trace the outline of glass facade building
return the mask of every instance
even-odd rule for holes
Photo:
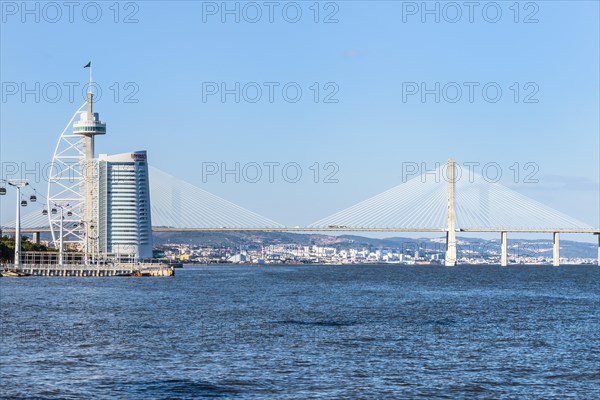
[[[152,230],[147,157],[145,150],[139,152],[110,155],[100,155],[98,159],[98,228],[99,252],[104,253],[113,253],[123,255],[131,255],[141,259],[152,257]]]

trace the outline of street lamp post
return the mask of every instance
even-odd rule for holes
[[[59,250],[59,265],[64,265],[64,234],[63,230],[64,220],[64,211],[63,207],[60,207],[60,229]]]
[[[85,231],[84,255],[84,263],[85,265],[89,265],[89,252],[90,254],[89,247],[89,241],[91,238],[89,234],[90,228],[93,229],[94,227],[92,224],[90,227],[90,222],[88,221],[81,221],[80,224],[84,227]],[[92,263],[93,261],[93,256],[94,254],[92,250],[92,252]]]
[[[85,223],[85,244],[84,249],[85,265],[88,265],[89,263],[88,256],[89,258],[89,229],[87,221]]]
[[[21,206],[21,188],[26,186],[29,184],[24,180],[3,180],[9,185],[16,188],[16,212],[15,235],[15,256],[14,265],[15,269],[19,269],[21,265],[21,214],[20,210]]]
[[[93,240],[92,249],[92,264],[95,264],[96,262],[96,255],[97,251],[99,254],[99,250],[97,249],[99,236],[90,236],[89,239]],[[92,225],[89,227],[93,230],[95,226],[93,225]]]
[[[65,207],[69,207],[69,204],[61,204],[55,203],[54,206],[60,209],[60,227],[59,234],[60,232],[59,243],[59,265],[62,266],[64,265],[64,209]],[[53,215],[55,212],[55,210],[52,210]]]

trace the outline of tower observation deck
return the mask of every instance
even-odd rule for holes
[[[93,93],[88,92],[87,97],[87,111],[80,112],[80,120],[75,122],[73,125],[73,134],[84,136],[85,158],[87,162],[94,158],[94,137],[97,135],[102,135],[106,134],[106,124],[101,122],[99,118],[99,114],[93,112]]]

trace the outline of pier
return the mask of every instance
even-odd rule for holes
[[[69,277],[104,277],[127,276],[174,276],[174,267],[158,260],[147,260],[137,261],[131,255],[109,254],[96,254],[90,259],[84,253],[68,252],[61,254],[57,252],[23,252],[21,264],[0,264],[0,276],[46,276]]]
[[[0,275],[5,277],[12,276],[81,277],[106,277],[129,276],[146,276],[161,277],[174,276],[174,267],[163,264],[147,263],[149,264],[125,263],[118,263],[116,264],[67,264],[63,265],[55,264],[22,264],[17,267],[13,264],[5,264],[0,267]]]

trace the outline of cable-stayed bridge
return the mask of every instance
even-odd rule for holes
[[[154,168],[148,169],[149,187],[144,183],[144,200],[148,196],[150,200],[150,217],[153,231],[221,231],[225,230],[306,231],[339,231],[437,232],[446,234],[446,265],[456,264],[456,232],[501,232],[502,265],[507,264],[507,232],[548,232],[554,234],[554,265],[559,263],[559,233],[598,233],[599,262],[600,258],[600,227],[593,227],[516,192],[498,183],[489,182],[483,177],[471,173],[467,178],[456,173],[453,160],[449,160],[448,165],[438,168],[433,179],[427,173],[352,206],[305,226],[289,227],[221,198]],[[33,232],[37,240],[41,231],[51,231],[55,247],[63,249],[64,238],[87,250],[93,242],[98,245],[100,213],[98,185],[101,179],[93,175],[99,169],[94,149],[94,136],[106,134],[106,125],[93,110],[93,93],[89,90],[86,102],[76,111],[59,136],[52,163],[57,168],[49,177],[45,215],[40,209],[22,217],[17,203],[17,215],[20,225],[13,222],[1,227],[5,231],[14,231],[17,225],[21,232]],[[150,229],[146,208],[131,209],[131,189],[119,193],[119,209],[124,210],[115,223],[122,237],[147,237]],[[145,227],[135,233],[136,225]],[[114,176],[128,176],[125,171]],[[64,207],[70,207],[64,218]]]
[[[501,232],[501,264],[507,265],[507,232],[550,232],[554,238],[554,265],[559,263],[559,233],[593,233],[598,235],[599,263],[600,259],[600,227],[593,227],[525,196],[498,183],[488,181],[483,177],[470,172],[468,177],[456,173],[453,160],[435,170],[434,179],[427,173],[308,225],[289,227],[212,194],[155,168],[147,168],[145,151],[129,155],[134,159],[140,160],[139,175],[133,170],[122,169],[114,173],[116,206],[120,213],[112,225],[124,241],[141,243],[140,238],[147,238],[150,234],[147,205],[150,200],[150,217],[153,231],[219,231],[228,230],[303,231],[339,231],[437,232],[446,234],[445,264],[453,266],[456,262],[456,232]],[[0,226],[3,231],[33,232],[36,239],[43,230],[51,232],[55,247],[63,251],[65,238],[85,250],[86,258],[90,245],[95,246],[107,235],[100,235],[99,228],[105,228],[108,218],[104,209],[104,225],[100,224],[100,185],[106,185],[107,175],[99,174],[99,159],[95,159],[94,136],[106,134],[106,125],[93,110],[93,94],[90,89],[85,103],[76,111],[59,136],[52,162],[53,167],[49,179],[45,210],[36,210],[22,217],[18,203],[15,222]],[[123,188],[127,182],[140,182],[143,187],[142,195],[130,187]],[[17,187],[17,201],[21,202],[20,186],[27,186],[27,182],[8,183]],[[111,158],[118,161],[123,162],[122,154]],[[102,158],[106,170],[107,155]],[[20,259],[17,249],[15,257],[17,263]],[[6,188],[1,188],[0,194],[6,194]]]
[[[451,159],[447,165],[442,166],[433,174],[424,174],[356,204],[305,226],[286,226],[217,196],[155,168],[150,168],[151,215],[154,232],[182,231],[316,231],[320,232],[339,231],[437,232],[446,234],[446,263],[453,266],[456,261],[456,232],[501,232],[502,264],[507,264],[507,232],[546,232],[554,234],[554,264],[559,264],[559,233],[593,233],[599,235],[599,257],[600,253],[600,228],[591,226],[508,188],[500,183],[490,182],[482,176],[472,173],[468,176],[458,177],[454,170],[454,163]],[[22,232],[40,232],[49,230],[48,218],[38,210],[22,217]],[[11,231],[15,225],[9,223],[3,230]]]

